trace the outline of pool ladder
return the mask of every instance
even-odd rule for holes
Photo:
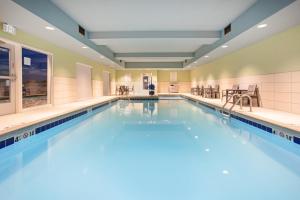
[[[230,117],[232,112],[232,110],[239,102],[240,104],[240,109],[242,109],[243,105],[242,99],[245,97],[247,97],[249,99],[250,105],[249,110],[250,108],[250,112],[252,112],[252,98],[247,94],[239,95],[241,94],[233,94],[226,102],[222,107],[223,108],[219,111],[221,112],[223,116]],[[227,104],[228,104],[230,100],[234,98],[235,97],[239,97],[237,101],[236,100],[230,108],[228,112],[225,111],[225,108]]]

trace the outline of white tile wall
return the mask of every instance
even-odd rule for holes
[[[289,112],[300,114],[300,71],[293,72],[279,73],[274,74],[262,75],[243,77],[227,79],[215,80],[198,81],[198,85],[211,85],[220,84],[221,90],[231,88],[233,84],[239,84],[241,89],[247,89],[249,84],[257,84],[260,92],[263,107]],[[195,86],[195,83],[192,84]]]
[[[77,97],[76,91],[77,93],[76,86],[76,79],[74,78],[56,77],[54,77],[53,80],[53,87],[54,103],[55,105],[73,102],[76,101]]]
[[[77,101],[77,90],[76,86],[77,82],[76,83],[76,78],[55,77],[54,77],[53,80],[53,97],[54,105],[64,104]],[[103,82],[99,80],[93,80],[92,83],[92,88],[93,96],[94,98],[98,97],[103,96]],[[112,94],[114,94],[115,90],[115,82],[111,82],[111,86]]]

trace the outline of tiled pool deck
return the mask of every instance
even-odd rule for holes
[[[118,99],[118,96],[108,96],[84,101],[71,103],[67,104],[41,108],[33,109],[35,110],[25,111],[21,113],[0,116],[0,137],[5,135],[10,132],[57,117],[73,112],[78,111],[81,109]],[[232,110],[236,113],[259,120],[273,125],[276,125],[292,132],[300,135],[300,115],[274,110],[264,108],[260,108],[254,107],[253,112],[249,112],[249,108],[245,107],[241,111],[238,105]],[[214,107],[221,108],[225,102],[221,102],[221,100],[217,99],[209,99],[189,94],[171,94],[174,95],[179,95],[202,102],[203,103]],[[162,95],[171,95],[169,94],[159,94]]]
[[[249,107],[245,107],[241,110],[239,106],[240,105],[238,105],[234,107],[233,111],[240,114],[265,122],[285,128],[294,132],[298,132],[300,136],[300,115],[295,114],[286,112],[259,107],[253,107],[253,111],[249,113]],[[182,94],[180,95],[185,96],[199,101],[218,108],[221,109],[225,102],[224,100],[223,103],[220,99],[216,99],[202,98],[202,97],[189,94]],[[225,107],[228,109],[233,105],[229,104]]]
[[[118,98],[115,96],[107,96],[109,97],[104,97],[88,100],[66,104],[61,105],[38,108],[32,110],[26,111],[19,113],[0,116],[0,137],[4,135],[9,132],[23,128],[31,125],[51,119],[73,112],[78,111],[81,109],[113,100]]]

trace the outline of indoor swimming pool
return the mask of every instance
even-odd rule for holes
[[[268,132],[234,119],[223,118],[214,110],[184,99],[163,100],[154,100],[132,101],[122,100],[106,105],[86,114],[14,144],[0,150],[0,200],[31,200],[35,199],[52,200],[81,199],[126,200],[219,200],[223,199],[238,200],[264,200],[268,199],[277,200],[300,200],[300,145],[290,142]]]

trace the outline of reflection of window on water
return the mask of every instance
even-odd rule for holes
[[[23,108],[31,107],[34,106],[47,104],[47,55],[27,49],[23,48],[22,51],[23,64],[22,73],[22,81],[23,85],[22,89],[23,95]]]

